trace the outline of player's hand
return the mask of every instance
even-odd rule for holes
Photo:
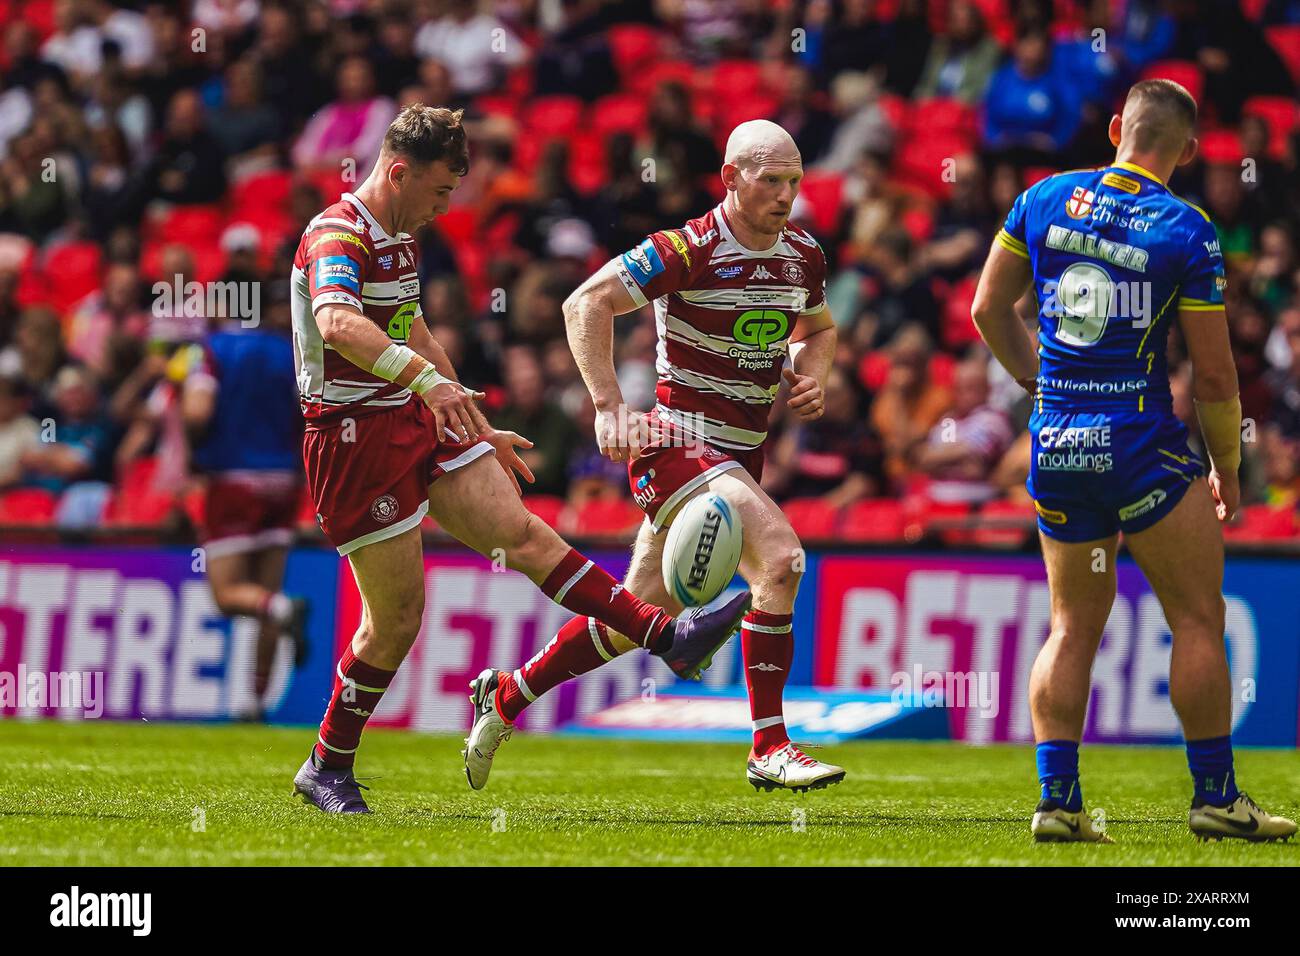
[[[1240,491],[1239,478],[1236,472],[1222,473],[1212,467],[1208,479],[1209,486],[1216,503],[1216,513],[1221,522],[1228,522],[1236,515],[1240,502]]]
[[[648,413],[631,411],[621,406],[619,411],[607,410],[597,410],[595,421],[595,435],[600,452],[614,462],[632,461],[639,456],[642,448],[649,444],[651,437],[651,420]]]
[[[449,431],[456,436],[457,441],[466,442],[479,438],[481,429],[476,418],[478,411],[473,402],[484,397],[484,393],[464,390],[458,385],[444,382],[425,392],[422,398],[434,413],[439,441]]]
[[[785,368],[782,374],[786,382],[791,386],[789,399],[787,406],[795,411],[803,421],[814,421],[822,417],[824,410],[824,394],[821,384],[815,377],[796,373],[791,368]]]
[[[534,447],[534,443],[512,431],[498,431],[489,427],[486,431],[481,433],[481,439],[492,445],[497,460],[512,482],[517,493],[522,496],[522,489],[516,476],[516,472],[529,483],[535,482],[535,476],[529,467],[516,452],[516,448],[530,449]]]

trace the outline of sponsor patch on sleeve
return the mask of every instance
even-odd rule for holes
[[[691,260],[687,244],[679,233],[671,231],[665,234],[670,243],[682,259],[688,270],[691,265]]]
[[[647,238],[635,248],[623,254],[621,258],[624,266],[636,283],[643,288],[657,275],[665,271],[665,266],[651,239]]]
[[[346,256],[324,256],[316,261],[316,285],[318,289],[327,286],[339,286],[359,297],[361,293],[360,273],[358,263]]]

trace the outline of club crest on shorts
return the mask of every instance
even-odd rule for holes
[[[378,522],[384,524],[391,522],[397,516],[398,506],[396,498],[391,494],[385,494],[374,501],[370,510],[372,518]]]

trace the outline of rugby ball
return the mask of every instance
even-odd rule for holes
[[[719,595],[733,579],[741,556],[742,530],[739,517],[723,496],[713,493],[705,493],[692,498],[677,514],[668,530],[663,554],[662,573],[668,593],[685,606],[706,605]]]

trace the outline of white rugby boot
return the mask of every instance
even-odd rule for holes
[[[1089,842],[1113,845],[1113,840],[1102,830],[1098,830],[1085,810],[1068,811],[1052,800],[1044,799],[1039,803],[1031,823],[1031,831],[1036,842]]]
[[[465,740],[466,746],[462,752],[467,780],[472,789],[480,790],[486,785],[494,757],[501,744],[510,739],[515,727],[501,715],[497,708],[497,693],[502,672],[490,668],[482,671],[470,684],[472,692],[470,699],[474,706],[473,720],[469,735]]]
[[[1210,840],[1218,841],[1227,838],[1244,839],[1253,842],[1288,840],[1297,832],[1297,824],[1290,819],[1270,815],[1256,804],[1246,793],[1241,792],[1233,802],[1222,808],[1194,798],[1189,814],[1188,824],[1191,830],[1202,842]]]
[[[825,788],[841,782],[847,774],[843,768],[817,760],[803,753],[794,743],[788,741],[763,757],[757,757],[751,749],[747,767],[747,780],[755,789],[769,791],[782,789],[800,792]]]

